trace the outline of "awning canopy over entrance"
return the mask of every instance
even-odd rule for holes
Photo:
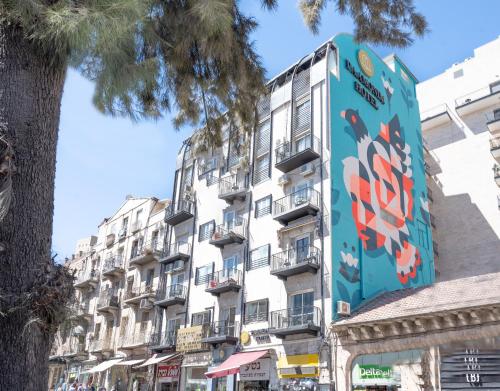
[[[139,365],[134,368],[137,368],[155,364],[169,360],[180,355],[179,353],[174,353],[172,354],[162,354],[164,355],[155,354],[150,358],[140,365]]]
[[[136,360],[132,360],[122,361],[114,365],[123,366],[131,366],[140,363],[144,361],[144,359],[134,359]]]
[[[124,360],[120,358],[121,359],[114,359],[105,361],[95,366],[87,371],[88,373],[92,373],[101,372],[106,370],[117,364],[122,361]]]
[[[226,376],[238,373],[240,370],[240,366],[250,363],[257,360],[267,354],[269,352],[267,350],[263,351],[259,351],[238,353],[232,355],[220,365],[216,368],[204,374],[208,378],[217,378]]]

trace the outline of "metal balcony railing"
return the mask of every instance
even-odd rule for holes
[[[119,345],[121,348],[133,346],[138,346],[148,344],[149,340],[149,335],[145,330],[143,331],[137,331],[131,334],[123,335],[122,334],[119,338]]]
[[[155,295],[156,291],[156,287],[155,289],[152,285],[141,285],[143,286],[134,287],[131,289],[126,291],[124,297],[125,301],[144,296],[151,295]]]
[[[283,214],[287,212],[306,205],[309,204],[319,209],[321,197],[318,191],[310,187],[298,190],[292,193],[273,202],[273,214],[278,215]]]
[[[176,342],[177,330],[168,330],[163,333],[159,332],[151,334],[148,344],[150,348],[154,349],[156,347],[171,347],[175,346]]]
[[[313,246],[301,246],[281,252],[272,255],[271,272],[275,272],[286,269],[292,269],[304,265],[311,265],[316,268],[319,268],[320,264],[320,255],[321,253],[319,249]]]
[[[234,198],[235,197],[240,194],[244,194],[248,189],[248,178],[245,174],[244,176],[235,174],[230,176],[219,179],[219,186],[218,190],[219,198],[231,198],[234,194]]]
[[[228,337],[233,338],[238,338],[238,322],[230,321],[217,321],[209,324],[206,336],[206,338],[224,338]]]
[[[190,200],[181,200],[177,202],[173,202],[166,208],[165,213],[165,221],[168,223],[178,215],[192,216],[194,212],[194,203]],[[174,222],[175,224],[177,219],[176,218]]]
[[[86,270],[78,274],[75,282],[75,286],[86,285],[93,282],[97,282],[99,277],[99,271],[95,269],[90,269],[92,270]]]
[[[165,263],[171,262],[182,259],[185,260],[189,259],[191,252],[191,245],[186,242],[173,242],[175,243],[168,244],[163,252],[161,256],[161,261]]]
[[[219,247],[222,247],[227,244],[238,243],[242,243],[247,237],[247,228],[246,219],[239,217],[229,222],[216,226],[209,242]]]
[[[270,312],[270,329],[276,329],[302,328],[309,327],[321,327],[321,314],[320,309],[311,305],[312,306],[307,306],[291,308]]]
[[[206,290],[209,291],[224,289],[224,288],[241,287],[242,275],[241,270],[235,269],[226,269],[209,274],[206,286]]]
[[[71,338],[69,345],[69,354],[73,355],[86,353],[86,349],[85,342],[82,342],[76,338]]]
[[[118,294],[116,291],[112,290],[107,290],[102,292],[99,296],[97,305],[97,309],[101,309],[110,307],[114,307],[118,308],[119,307],[119,303]]]
[[[498,90],[493,90],[491,85],[489,85],[469,93],[460,97],[455,100],[455,107],[460,107],[466,105],[484,98],[497,93],[500,93]]]
[[[93,352],[104,351],[108,351],[112,350],[112,339],[104,338],[106,339],[97,339],[91,342],[90,346],[90,350]]]
[[[179,298],[182,299],[186,299],[187,291],[187,287],[181,284],[174,284],[168,286],[162,290],[158,290],[156,296],[156,300],[159,301],[163,300]]]
[[[121,255],[112,255],[104,261],[102,272],[103,274],[111,272],[117,269],[124,269],[124,257]]]
[[[300,140],[297,140],[293,142],[289,141],[285,141],[279,145],[275,148],[276,165],[278,165],[282,162],[295,156],[307,150],[311,150],[319,155],[321,149],[321,145],[320,141],[317,137],[312,135],[309,135]]]
[[[90,316],[91,315],[90,308],[90,302],[84,302],[80,303],[77,303],[71,306],[71,312],[73,316],[78,317]]]

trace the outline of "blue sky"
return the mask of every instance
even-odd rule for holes
[[[167,197],[171,195],[176,155],[181,143],[190,133],[189,128],[179,132],[174,130],[168,117],[161,121],[135,124],[126,119],[106,117],[98,112],[91,104],[93,85],[73,71],[69,71],[63,97],[57,161],[53,247],[59,258],[71,255],[77,239],[97,232],[97,226],[103,218],[112,214],[121,205],[126,195]],[[427,17],[431,31],[427,36],[416,41],[410,48],[403,50],[394,50],[384,47],[374,47],[382,57],[394,51],[409,67],[419,80],[423,81],[441,72],[453,64],[472,55],[473,49],[500,36],[498,17],[500,13],[500,2],[496,0],[484,0],[471,2],[451,0],[416,0],[417,8]],[[283,70],[337,33],[342,32],[352,32],[352,23],[349,18],[336,16],[332,5],[325,12],[319,35],[313,35],[305,28],[294,0],[281,0],[278,11],[270,13],[261,9],[259,0],[241,0],[245,12],[255,16],[261,25],[253,36],[257,50],[270,77]]]

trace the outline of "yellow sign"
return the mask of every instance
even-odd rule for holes
[[[300,378],[319,377],[319,354],[304,354],[302,355],[285,355],[278,358],[278,374],[280,378]]]
[[[373,63],[370,58],[366,51],[362,50],[358,50],[358,57],[357,55],[358,62],[363,72],[366,76],[371,77],[374,75],[374,68]]]
[[[250,336],[248,332],[246,331],[242,331],[240,335],[240,339],[241,343],[245,345],[249,343],[250,341]]]
[[[204,336],[204,328],[202,325],[179,329],[177,332],[176,351],[181,352],[197,351],[202,350],[206,350],[206,344],[202,343],[202,339]]]

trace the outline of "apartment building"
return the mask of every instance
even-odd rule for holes
[[[146,382],[147,368],[132,369],[132,365],[142,362],[149,357],[147,348],[153,326],[154,312],[153,302],[159,285],[159,258],[162,253],[165,234],[164,211],[168,201],[151,198],[137,198],[129,196],[113,216],[104,219],[98,227],[98,235],[78,242],[74,259],[67,261],[66,266],[75,272],[76,300],[67,323],[62,326],[57,336],[51,356],[51,376],[49,387],[62,379],[66,382],[74,381],[87,382],[105,386],[128,383],[132,376],[138,384]],[[120,363],[105,371],[95,367],[109,358],[119,359]]]
[[[336,382],[339,389],[366,389],[377,386],[377,389],[432,390],[446,389],[463,390],[473,388],[493,390],[500,388],[500,206],[499,202],[500,188],[499,168],[500,154],[500,37],[474,50],[473,56],[453,65],[442,73],[417,85],[429,191],[429,199],[433,215],[435,249],[436,283],[422,288],[384,293],[362,308],[332,325],[336,338]]]

